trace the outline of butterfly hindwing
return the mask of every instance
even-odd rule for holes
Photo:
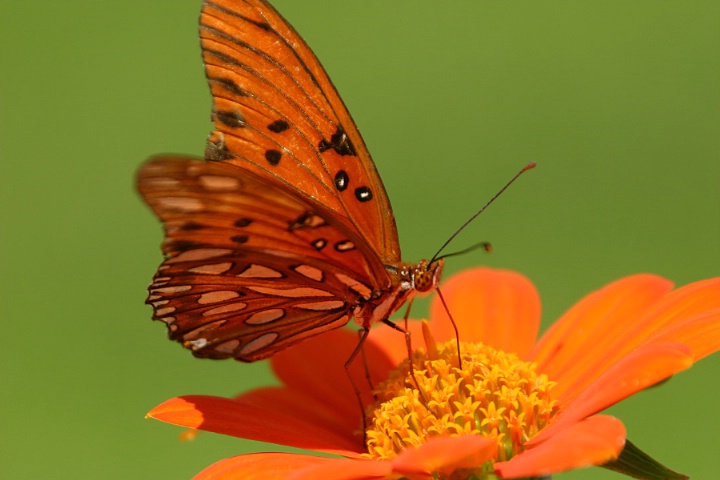
[[[283,190],[235,166],[181,157],[156,157],[143,166],[138,175],[138,189],[165,225],[166,237],[163,247],[166,258],[151,284],[148,302],[154,307],[154,317],[167,323],[171,337],[192,349],[197,356],[216,358],[234,357],[243,360],[258,360],[304,338],[347,323],[357,302],[371,296],[373,291],[386,289],[390,281],[387,274],[378,276],[375,272],[382,265],[370,265],[373,256],[362,250],[363,243],[343,226],[334,223],[327,212],[309,209],[309,205]]]

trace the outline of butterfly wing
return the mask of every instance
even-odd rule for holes
[[[181,157],[157,157],[147,162],[138,173],[138,190],[165,225],[166,238],[162,247],[167,258],[160,267],[149,290],[148,302],[154,307],[154,318],[168,324],[170,338],[181,342],[199,357],[230,358],[252,361],[266,357],[305,338],[346,324],[360,300],[389,287],[387,275],[378,277],[373,271],[371,255],[362,239],[335,218],[334,213],[289,191],[283,186],[232,165]]]
[[[206,153],[206,159],[232,163],[261,177],[280,184],[289,192],[320,204],[335,216],[344,218],[357,233],[371,248],[377,258],[376,274],[381,275],[382,264],[395,265],[401,260],[395,222],[385,189],[357,128],[321,64],[305,42],[272,6],[261,0],[215,0],[204,2],[200,23],[200,32],[204,63],[213,98],[213,119],[216,129],[210,136]]]

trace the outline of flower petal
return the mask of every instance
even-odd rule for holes
[[[420,474],[430,474],[438,472],[449,476],[455,469],[476,468],[485,462],[494,459],[497,452],[497,443],[492,439],[474,435],[455,437],[438,437],[430,438],[425,444],[415,449],[407,449],[392,461],[393,472],[410,476]]]
[[[357,427],[355,418],[351,419],[351,427],[347,428],[348,419],[341,417],[339,413],[331,409],[326,405],[302,392],[286,387],[268,387],[251,390],[238,396],[234,399],[242,404],[242,408],[251,407],[264,418],[277,418],[278,422],[286,425],[285,430],[299,427],[303,436],[306,431],[306,424],[312,424],[318,431],[323,430],[323,436],[330,442],[342,437],[346,440],[346,445],[354,444],[356,452],[360,453],[366,451],[362,441],[362,431]]]
[[[339,418],[343,419],[343,425],[346,430],[361,429],[361,413],[356,396],[344,365],[359,342],[359,335],[346,329],[336,329],[311,338],[289,349],[280,352],[271,359],[272,368],[279,379],[289,387],[305,393],[337,413]],[[358,354],[349,368],[350,373],[363,393],[363,405],[370,405],[374,402],[366,376],[364,362],[365,361],[374,384],[378,384],[387,377],[387,373],[393,366],[390,359],[384,352],[368,340],[363,347],[364,355]]]
[[[148,417],[176,425],[244,438],[355,457],[364,450],[361,440],[354,439],[338,430],[331,430],[322,425],[316,425],[312,418],[307,418],[297,415],[292,409],[282,413],[272,407],[264,408],[238,400],[209,396],[185,396],[171,399],[156,407],[147,414]]]
[[[497,349],[516,353],[523,358],[527,355],[535,341],[540,323],[540,302],[538,294],[532,283],[525,277],[513,271],[484,268],[475,268],[455,274],[440,288],[459,330],[461,341],[482,342]],[[455,338],[451,322],[440,299],[437,295],[433,300],[430,314],[433,333],[437,341],[445,341]]]
[[[639,391],[651,386],[692,365],[693,361],[691,350],[686,346],[676,343],[646,345],[628,355],[608,369],[586,388],[583,381],[578,382],[583,385],[581,392],[568,391],[576,395],[570,399],[561,399],[566,405],[559,415],[556,422],[551,424],[525,444],[534,445],[545,440],[562,431],[583,418],[596,413]]]
[[[652,311],[643,317],[633,330],[628,331],[628,335],[636,340],[637,344],[656,341],[660,337],[670,341],[679,341],[666,333],[672,331],[679,335],[687,336],[695,328],[694,319],[709,314],[720,322],[720,278],[714,278],[686,285],[666,295],[654,305]],[[707,354],[717,350],[720,344],[707,342],[695,337],[690,347],[699,352],[707,352],[698,356],[696,360]],[[704,322],[711,332],[711,319],[705,318]],[[632,349],[634,345],[625,345],[625,350]],[[686,340],[692,340],[694,336],[690,335]],[[676,330],[683,325],[682,330]]]
[[[716,309],[708,312],[691,317],[671,328],[666,330],[656,338],[652,342],[678,342],[690,347],[692,351],[694,362],[720,349],[720,309]]]
[[[626,435],[625,428],[621,421],[611,416],[599,415],[588,418],[561,431],[546,441],[532,448],[527,450],[506,462],[499,462],[495,464],[495,470],[504,478],[540,477],[576,468],[602,464],[617,458],[624,446]]]
[[[317,462],[313,465],[300,469],[288,477],[288,480],[314,480],[318,479],[337,480],[368,480],[385,478],[392,473],[390,462],[382,461],[376,461],[364,459],[348,459],[326,458],[321,462]]]
[[[195,476],[193,480],[284,480],[298,470],[309,467],[328,460],[334,460],[328,458],[285,453],[259,453],[255,454],[243,455],[228,458],[217,462],[205,469]]]
[[[627,277],[612,283],[601,289],[592,293],[580,301],[560,318],[542,337],[529,356],[538,364],[538,369],[559,383],[553,393],[560,396],[573,379],[589,369],[604,365],[609,350],[618,343],[628,341],[628,322],[639,321],[643,313],[673,287],[668,280],[652,275],[642,274]]]

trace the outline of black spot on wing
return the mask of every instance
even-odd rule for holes
[[[242,218],[233,223],[235,224],[234,225],[241,228],[246,227],[252,223],[252,219],[248,218]]]
[[[180,227],[180,228],[185,231],[194,231],[203,229],[205,226],[201,224],[194,222],[188,222],[184,224]]]
[[[336,187],[338,191],[343,191],[347,189],[349,182],[349,177],[346,171],[340,169],[335,176],[334,181]]]
[[[239,111],[215,111],[215,118],[220,122],[228,127],[233,128],[244,128],[246,125],[245,119]]]
[[[276,120],[268,125],[267,128],[271,131],[275,133],[281,133],[285,131],[289,128],[289,124],[286,121],[282,120]]]
[[[168,250],[179,252],[202,247],[205,247],[206,245],[202,243],[184,240],[175,240],[167,242],[166,246]]]
[[[336,132],[331,136],[330,141],[324,139],[318,144],[318,148],[321,153],[331,149],[335,150],[339,155],[343,155],[357,156],[356,151],[350,140],[347,136],[342,126],[338,125]]]
[[[208,78],[209,82],[214,82],[218,84],[225,90],[233,95],[240,96],[249,96],[248,92],[243,89],[238,85],[232,79],[226,78]]]
[[[372,192],[368,187],[364,186],[355,189],[355,195],[358,201],[362,202],[366,202],[372,199]]]
[[[227,148],[222,141],[218,139],[217,141],[210,139],[208,139],[205,150],[204,156],[207,161],[222,161],[231,159],[235,157]]]
[[[278,165],[282,156],[281,152],[277,150],[270,149],[265,152],[265,157],[268,162],[269,163],[273,166],[274,166]]]

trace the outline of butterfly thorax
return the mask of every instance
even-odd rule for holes
[[[387,265],[386,269],[390,274],[392,281],[392,285],[388,290],[379,292],[371,299],[361,303],[355,309],[353,313],[356,322],[360,325],[367,328],[374,323],[387,319],[407,301],[412,297],[418,294],[428,293],[435,289],[439,281],[444,263],[442,259],[433,262],[423,260],[416,264],[403,262],[397,265]]]

